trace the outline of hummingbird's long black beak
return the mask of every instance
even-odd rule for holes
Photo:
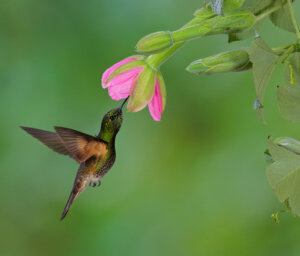
[[[119,108],[119,112],[121,112],[123,107],[127,101],[129,97],[129,95],[122,103]]]

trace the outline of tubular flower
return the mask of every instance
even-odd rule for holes
[[[148,105],[149,111],[152,117],[156,121],[161,121],[161,115],[164,109],[166,100],[166,93],[165,84],[161,73],[153,68],[145,61],[144,56],[133,56],[122,60],[109,68],[102,74],[102,88],[108,88],[109,96],[114,100],[118,100],[126,98],[130,96],[127,108],[130,112],[136,112],[141,110]]]

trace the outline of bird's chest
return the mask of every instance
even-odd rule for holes
[[[102,177],[110,170],[113,165],[115,161],[115,154],[110,155],[107,159],[97,166],[96,176],[98,177],[98,176]]]

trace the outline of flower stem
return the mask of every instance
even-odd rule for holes
[[[289,54],[295,51],[296,50],[295,45],[296,44],[291,44],[293,45],[290,45],[279,47],[272,48],[273,52],[279,56],[282,56],[286,54]]]
[[[293,23],[293,27],[294,26],[298,41],[300,41],[300,33],[299,28],[296,17],[292,4],[292,0],[287,0],[288,5],[291,17]]]
[[[153,69],[157,69],[169,58],[187,42],[178,42],[180,43],[175,43],[173,46],[162,52],[157,54],[151,55],[147,57],[146,61]],[[199,18],[196,17],[181,28],[183,28],[195,25],[196,24],[199,22]]]
[[[285,3],[278,5],[275,6],[263,13],[256,17],[256,22],[262,19],[263,19],[272,13],[278,10],[283,7],[286,3],[285,1]],[[286,0],[288,1],[290,0]]]

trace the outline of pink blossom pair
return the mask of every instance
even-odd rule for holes
[[[163,110],[164,110],[166,98],[166,92],[164,80],[160,72],[153,69],[146,63],[143,56],[133,56],[122,60],[109,68],[102,74],[102,88],[108,88],[109,96],[114,100],[118,100],[126,98],[130,95],[128,106],[127,104],[127,109],[132,112],[136,112],[141,110],[148,105],[150,114],[155,121],[160,121]]]

